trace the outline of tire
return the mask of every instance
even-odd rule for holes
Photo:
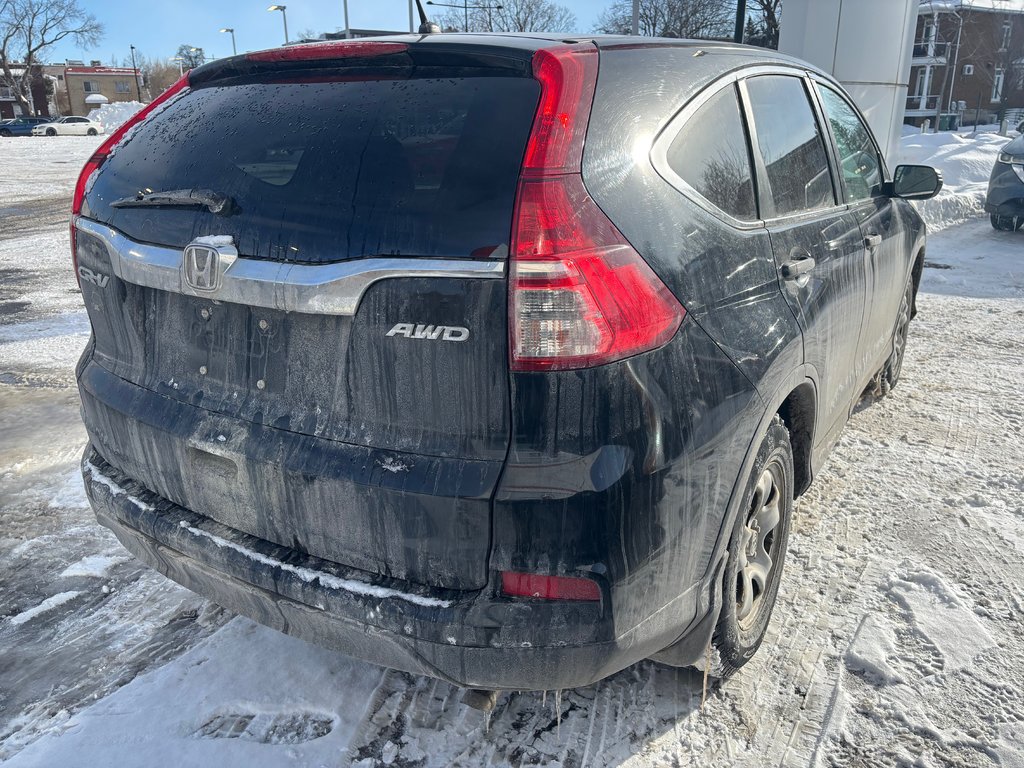
[[[50,137],[56,136],[57,134],[55,129],[51,128],[50,128],[46,130],[46,135]]]
[[[784,563],[794,505],[793,455],[788,429],[777,415],[770,425],[760,446],[748,480],[739,514],[730,539],[728,558],[723,579],[722,608],[711,641],[713,652],[709,674],[722,679],[727,678],[750,660],[764,639],[775,604]]]
[[[11,137],[11,132],[6,129],[2,129],[4,130],[0,130],[0,136],[5,137]]]
[[[97,134],[97,130],[93,128],[89,128],[87,131],[87,135],[90,136],[96,136]]]
[[[900,378],[908,339],[909,327],[913,312],[914,300],[914,290],[913,277],[908,282],[899,309],[893,334],[893,350],[878,376],[878,394],[884,397],[896,386]]]
[[[993,228],[999,231],[1014,231],[1024,226],[1024,217],[1015,217],[990,214],[990,221]]]

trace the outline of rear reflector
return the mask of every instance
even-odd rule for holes
[[[116,146],[127,134],[130,130],[143,121],[161,105],[177,95],[189,85],[189,73],[186,72],[173,84],[152,101],[110,134],[88,160],[80,172],[73,191],[72,208],[72,217],[70,230],[72,257],[76,279],[78,275],[77,260],[77,232],[75,226],[75,219],[81,212],[89,180],[100,167]]]
[[[248,61],[265,62],[277,62],[311,60],[373,57],[405,52],[409,49],[405,43],[368,41],[346,41],[303,44],[248,53],[244,56]]]
[[[568,45],[539,50],[533,58],[534,77],[541,83],[541,95],[522,169],[517,195],[511,246],[509,322],[512,370],[538,371],[586,368],[616,361],[662,346],[672,338],[686,314],[682,306],[586,191],[581,174],[583,148],[597,77],[597,54],[592,45]]]
[[[597,601],[601,599],[600,589],[595,581],[585,578],[558,576],[551,576],[513,572],[502,572],[502,594],[506,596],[558,600],[570,600]]]

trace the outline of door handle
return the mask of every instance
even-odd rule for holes
[[[792,280],[797,279],[813,270],[816,264],[814,258],[808,255],[800,258],[794,259],[783,264],[780,269],[783,278],[787,280]]]
[[[882,244],[882,236],[878,234],[873,233],[865,236],[864,241],[865,246],[869,248],[875,248]]]

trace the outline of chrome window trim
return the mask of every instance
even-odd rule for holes
[[[498,260],[471,260],[436,258],[376,257],[336,263],[317,265],[277,262],[240,257],[223,273],[221,286],[215,292],[198,294],[185,284],[182,275],[183,249],[140,243],[131,239],[113,227],[82,217],[77,217],[74,224],[78,230],[98,238],[106,246],[112,271],[123,282],[184,295],[202,295],[215,301],[242,304],[299,313],[349,316],[355,315],[364,292],[373,284],[382,280],[403,277],[445,277],[479,279],[499,279],[505,275],[505,262]]]

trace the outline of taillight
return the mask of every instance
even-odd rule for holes
[[[409,49],[406,43],[375,41],[330,41],[330,42],[303,44],[259,51],[245,54],[245,59],[258,62],[273,62],[373,57],[405,52]]]
[[[73,192],[71,225],[70,230],[72,256],[76,280],[78,276],[77,261],[77,234],[75,224],[76,218],[81,212],[89,180],[102,165],[115,147],[133,127],[145,120],[156,108],[176,95],[190,85],[187,72],[181,78],[112,133],[107,138],[86,162],[79,175]]]
[[[595,581],[587,578],[556,576],[511,572],[502,572],[502,594],[506,596],[558,600],[598,601],[601,597],[599,586]]]
[[[525,155],[516,201],[510,258],[510,340],[513,371],[559,370],[597,366],[660,347],[672,338],[686,313],[683,307],[587,193],[581,175],[582,152],[597,75],[597,54],[593,46],[561,46],[536,52],[533,62],[534,75],[541,83],[541,97]]]

